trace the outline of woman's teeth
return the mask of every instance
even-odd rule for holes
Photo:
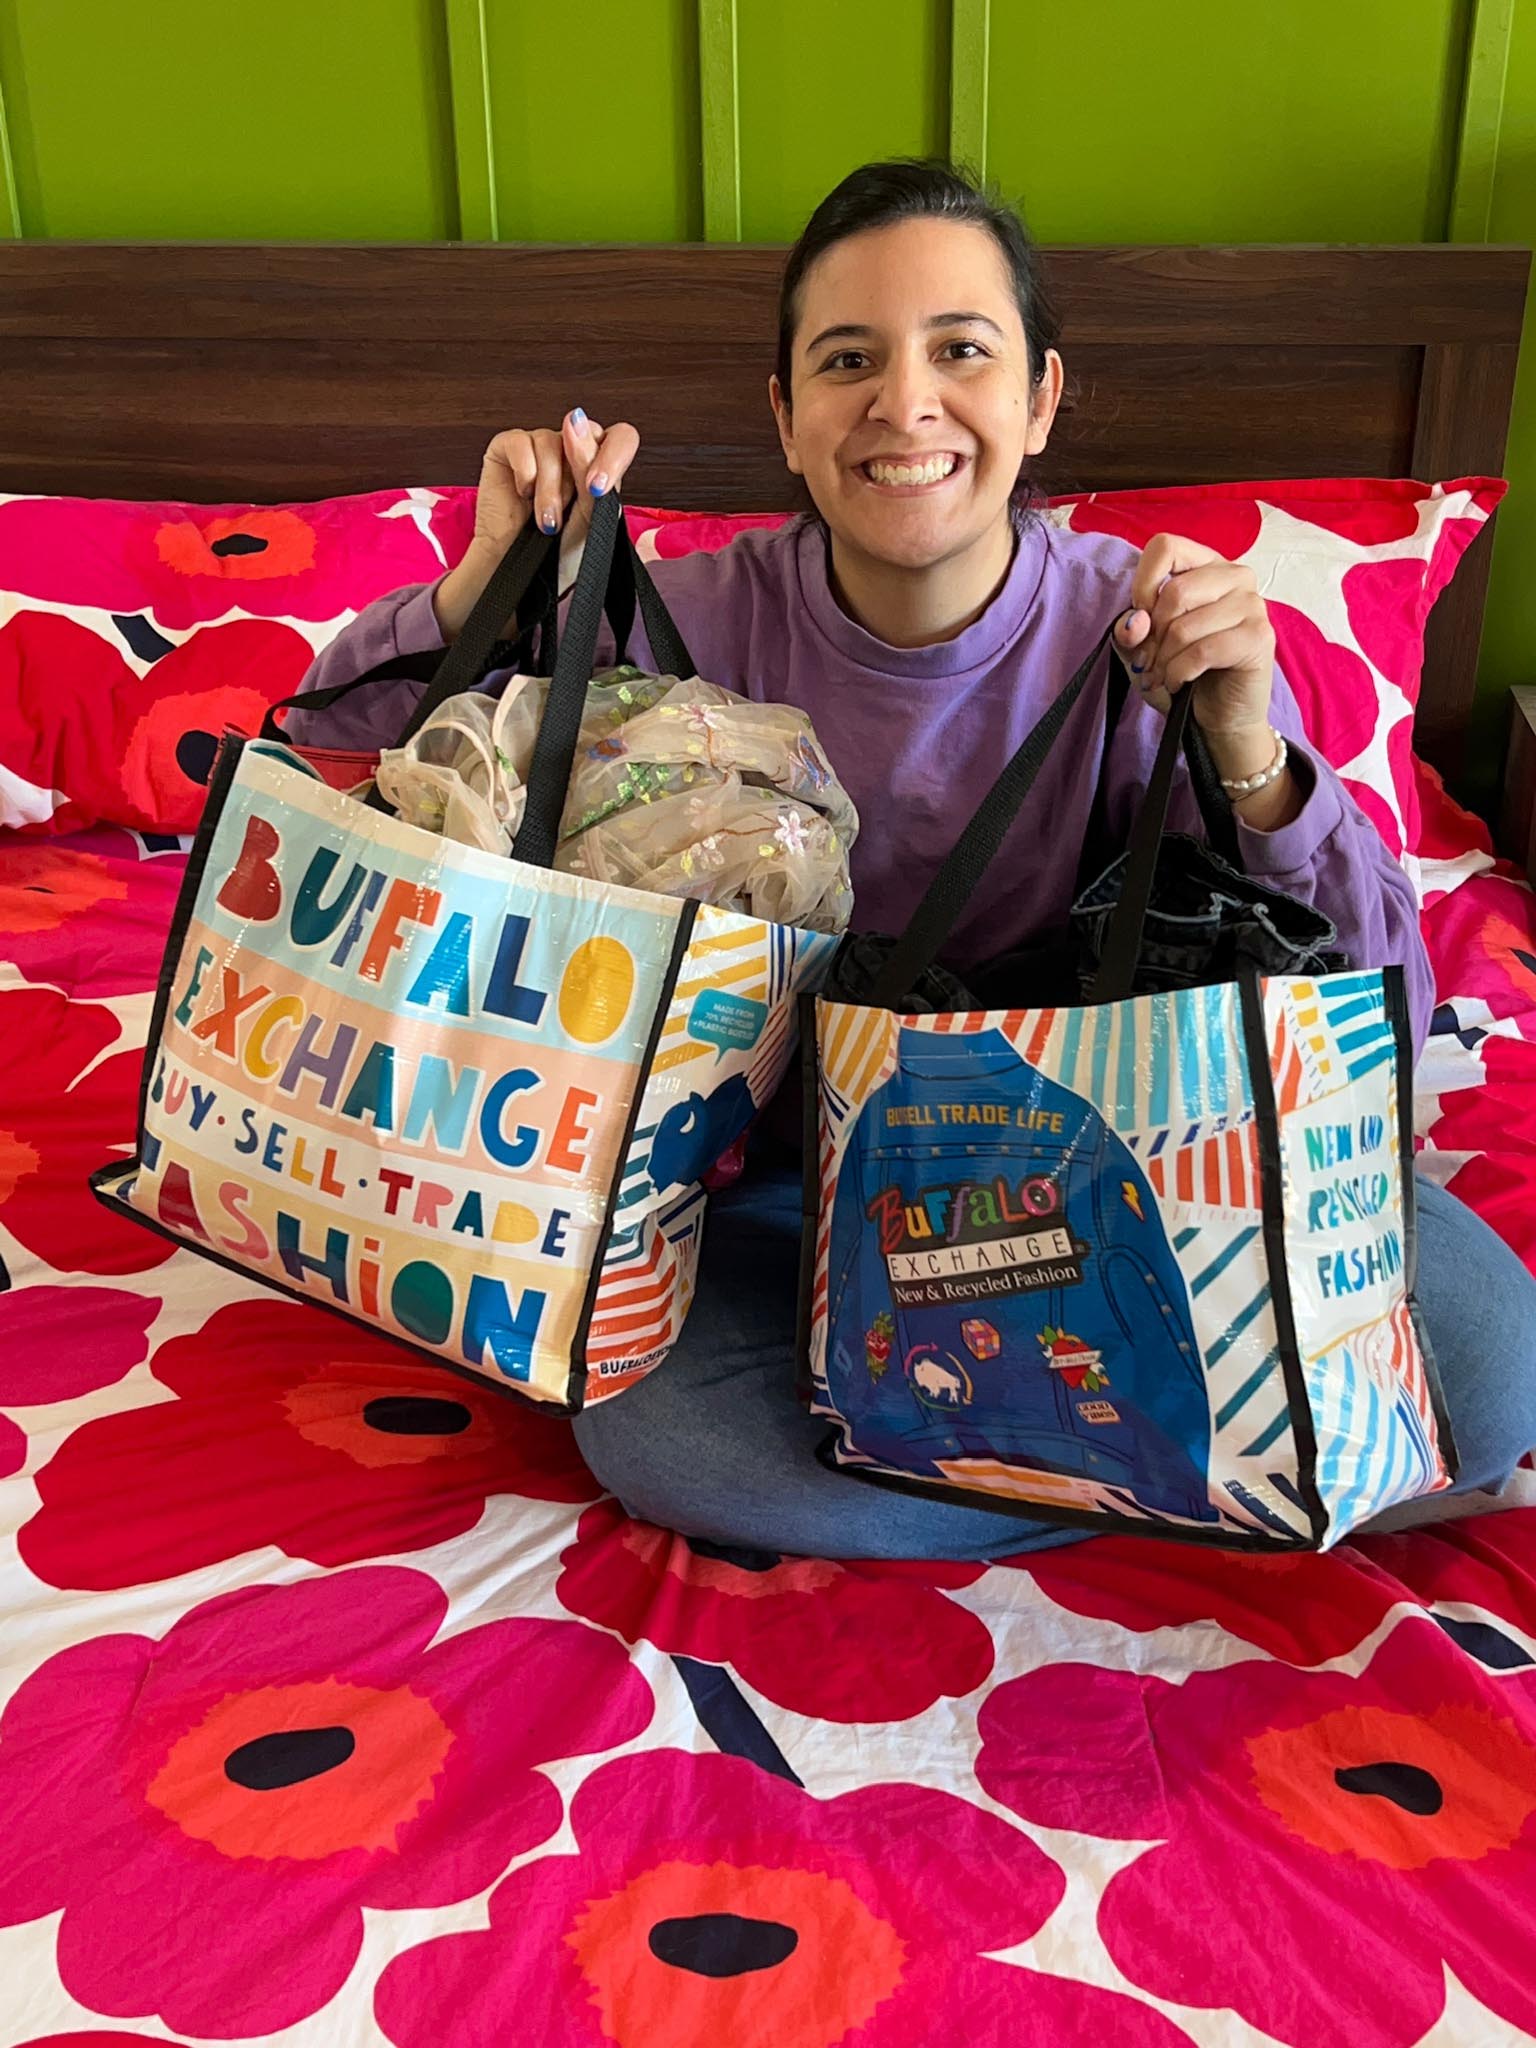
[[[867,462],[862,467],[871,481],[880,485],[907,486],[932,483],[942,480],[951,474],[956,465],[956,456],[947,454],[934,457],[918,465],[875,461]]]

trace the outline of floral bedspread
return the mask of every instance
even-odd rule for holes
[[[103,827],[66,841],[0,844],[0,2047],[256,2040],[294,2048],[960,2048],[1258,2048],[1482,2048],[1536,2040],[1536,1491],[1519,1475],[1507,1511],[1293,1559],[1238,1559],[1116,1536],[1015,1565],[859,1565],[726,1553],[632,1522],[597,1492],[562,1421],[528,1413],[317,1311],[280,1299],[100,1210],[85,1175],[129,1142],[151,991],[183,858],[177,845]],[[1536,904],[1428,779],[1419,881],[1443,998],[1417,1104],[1426,1167],[1479,1207],[1536,1268]]]

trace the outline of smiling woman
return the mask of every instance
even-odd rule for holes
[[[745,532],[721,551],[657,560],[653,577],[703,676],[758,701],[802,708],[861,815],[851,859],[855,932],[901,931],[981,798],[1110,625],[1139,686],[1110,730],[1105,662],[1064,722],[1049,766],[953,928],[941,963],[963,973],[1060,933],[1076,898],[1078,865],[1099,795],[1112,842],[1124,844],[1173,694],[1186,689],[1228,793],[1245,872],[1323,914],[1355,967],[1402,966],[1418,1043],[1433,995],[1411,884],[1305,732],[1252,571],[1186,536],[1160,533],[1140,549],[1110,533],[1060,529],[1040,517],[1029,473],[1050,435],[1064,384],[1058,325],[1024,222],[948,165],[897,161],[857,169],[819,205],[786,263],[769,394],[788,467],[803,478],[815,511],[779,530]],[[798,1410],[793,1390],[800,1195],[798,1164],[757,1142],[747,1176],[715,1199],[688,1329],[658,1374],[575,1421],[583,1455],[630,1512],[767,1568],[776,1556],[974,1558],[1068,1542],[1076,1532],[1013,1515],[853,1485],[815,1459],[824,1425]],[[635,426],[594,422],[577,406],[557,428],[505,430],[487,448],[470,550],[438,583],[395,592],[360,615],[315,663],[304,687],[316,690],[453,639],[496,565],[529,521],[582,534],[593,500],[619,487],[640,445]],[[1512,1254],[1451,1198],[1431,1189],[1419,1207],[1420,1296],[1460,1446],[1464,1490],[1499,1482],[1536,1439],[1536,1292]],[[417,686],[404,684],[291,722],[294,737],[363,749],[392,744]],[[876,1318],[860,1335],[870,1383],[918,1367]],[[969,1372],[929,1361],[930,1394],[961,1404]],[[1169,817],[1172,830],[1204,832],[1182,767]],[[1082,1330],[1042,1304],[1042,1323],[1083,1351]],[[1485,1304],[1502,1336],[1473,1332],[1466,1301]],[[654,665],[638,631],[632,658]]]
[[[833,585],[848,613],[892,646],[926,645],[952,636],[980,615],[1008,573],[1016,538],[1006,512],[1010,499],[1031,502],[1026,466],[1046,445],[1064,384],[1058,322],[1021,220],[953,174],[938,181],[930,166],[873,165],[845,180],[816,210],[791,256],[781,288],[777,361],[769,392],[789,468],[803,477],[832,537]]]

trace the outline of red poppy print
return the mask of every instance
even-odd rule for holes
[[[9,954],[14,941],[56,932],[63,925],[84,917],[103,904],[119,904],[127,894],[127,883],[98,855],[27,844],[0,848],[0,942]]]
[[[1153,1844],[1108,1882],[1097,1921],[1111,1958],[1134,1986],[1185,2005],[1232,2010],[1289,2048],[1411,2048],[1442,2014],[1447,1969],[1499,2018],[1536,2030],[1536,1983],[1509,1960],[1524,1953],[1536,1899],[1536,1689],[1526,1677],[1489,1672],[1426,1620],[1400,1622],[1361,1674],[1295,1670],[1263,1658],[1190,1674],[1177,1684],[1139,1673],[1060,1663],[997,1689],[982,1707],[977,1777],[989,1794],[1033,1824]]]
[[[119,1381],[149,1354],[149,1329],[161,1309],[160,1299],[114,1288],[77,1285],[34,1284],[7,1293],[2,1309],[6,1341],[0,1360],[0,1405],[27,1406],[73,1399]]]
[[[76,836],[65,846],[18,838],[0,846],[0,962],[12,964],[28,981],[53,983],[78,996],[102,997],[154,988],[184,864],[180,858],[141,859],[135,840],[126,832],[99,826]]]
[[[763,1697],[802,1715],[840,1723],[908,1719],[945,1697],[963,1697],[987,1679],[995,1658],[991,1636],[978,1617],[944,1595],[979,1579],[985,1567],[976,1564],[843,1562],[772,1554],[689,1539],[628,1517],[615,1501],[604,1500],[583,1514],[575,1542],[565,1553],[556,1595],[567,1610],[667,1652],[729,1667]]]
[[[1295,697],[1309,740],[1336,769],[1349,765],[1369,747],[1378,721],[1377,687],[1365,661],[1352,648],[1328,639],[1309,615],[1286,603],[1269,599],[1266,606],[1276,635],[1277,661]]]
[[[1411,557],[1356,564],[1343,574],[1342,590],[1351,629],[1365,657],[1390,681],[1396,684],[1412,702],[1417,700],[1422,668],[1425,564]]]
[[[1511,1020],[1536,1027],[1536,900],[1524,884],[1504,874],[1484,871],[1428,902],[1423,922],[1438,982],[1446,997],[1479,1001],[1487,1007],[1484,1021]]]
[[[1124,493],[1100,493],[1084,498],[1051,501],[1070,506],[1073,531],[1103,533],[1122,537],[1140,550],[1158,533],[1172,533],[1198,542],[1235,561],[1243,557],[1258,539],[1262,522],[1262,512],[1248,487],[1240,487],[1237,496],[1223,496],[1216,490],[1133,491]]]
[[[180,2044],[169,2041],[165,2036],[93,2030],[38,2036],[20,2044],[18,2048],[180,2048]]]
[[[463,1628],[436,1644],[448,1602],[434,1580],[405,1568],[371,1567],[282,1587],[250,1586],[196,1606],[158,1640],[132,1633],[99,1637],[59,1652],[23,1681],[0,1717],[0,1925],[58,1914],[57,1971],[67,1992],[90,2010],[125,2018],[153,2014],[175,2032],[226,2037],[275,2032],[319,2011],[340,1989],[360,1953],[363,1909],[405,1911],[469,1900],[560,1825],[561,1798],[539,1765],[617,1747],[640,1735],[653,1713],[650,1690],[612,1639],[570,1622],[510,1618]]]
[[[186,512],[171,513],[154,526],[152,544],[159,563],[182,577],[213,577],[236,583],[298,577],[315,567],[317,540],[314,524],[292,509],[252,507],[240,512],[201,519]],[[138,542],[143,528],[135,529],[134,542]],[[130,557],[137,549],[130,543]]]
[[[442,2015],[453,2014],[453,2048],[502,2048],[513,2012],[521,2035],[545,2048],[679,2048],[679,2043],[730,2043],[732,2048],[935,2048],[936,2042],[1048,2042],[1055,2048],[1190,2048],[1185,2033],[1137,2000],[990,1958],[1034,1934],[1063,1898],[1063,1873],[1020,1831],[953,1795],[896,1782],[820,1800],[736,1758],[662,1750],[617,1759],[589,1775],[570,1804],[577,1854],[534,1859],[507,1878],[489,1898],[489,1929],[430,1940],[388,1964],[375,1991],[375,2017],[394,2048],[442,2048]]]
[[[1437,770],[1422,760],[1415,759],[1413,765],[1415,783],[1424,820],[1419,849],[1424,856],[1443,859],[1452,858],[1472,850],[1491,855],[1492,841],[1486,822],[1463,808],[1450,797]]]
[[[110,1275],[142,1272],[165,1263],[176,1248],[154,1234],[100,1208],[88,1186],[88,1176],[115,1156],[127,1157],[135,1139],[142,1047],[108,1050],[123,1037],[118,1020],[101,1004],[73,1003],[51,989],[11,988],[0,994],[0,1128],[0,1226],[37,1259],[59,1271]]]
[[[643,559],[674,559],[698,552],[716,553],[745,531],[778,531],[791,522],[793,515],[778,513],[752,514],[689,513],[627,506],[625,515],[631,538],[638,544]]]
[[[1222,1630],[1296,1665],[1318,1664],[1347,1653],[1371,1635],[1396,1603],[1414,1596],[1377,1563],[1346,1544],[1324,1554],[1252,1555],[1202,1550],[1146,1538],[1103,1534],[1091,1542],[1020,1555],[1003,1563],[1025,1572],[1057,1607],[1141,1633],[1168,1627]]]
[[[1432,494],[1432,487],[1412,480],[1345,479],[1314,486],[1264,485],[1265,498],[1293,516],[1361,547],[1376,547],[1413,539],[1418,530],[1421,503]]]
[[[200,818],[216,744],[227,726],[255,732],[270,704],[296,692],[313,658],[311,644],[289,626],[247,619],[207,628],[164,652],[139,676],[109,640],[70,619],[24,610],[0,628],[0,765],[41,789],[62,792],[66,800],[41,828],[52,834],[104,820],[146,831],[191,832]]]
[[[1469,1154],[1448,1183],[1452,1191],[1476,1211],[1536,1273],[1536,1205],[1530,1200],[1536,1169],[1536,1049],[1527,1038],[1487,1034],[1476,1045],[1482,1076],[1477,1085],[1440,1095],[1440,1114],[1430,1134],[1433,1146],[1440,1152]]]
[[[172,632],[227,617],[232,612],[311,621],[334,620],[403,585],[435,579],[462,556],[472,531],[474,491],[456,487],[443,490],[386,491],[278,507],[19,497],[0,504],[0,586],[34,598],[121,614],[149,613]]]
[[[508,1494],[559,1502],[591,1501],[600,1490],[579,1455],[568,1421],[525,1409],[486,1387],[414,1358],[402,1348],[299,1303],[257,1299],[223,1306],[194,1334],[171,1339],[155,1353],[151,1371],[181,1398],[89,1420],[75,1430],[36,1478],[41,1506],[17,1537],[21,1554],[34,1575],[57,1587],[106,1589],[165,1579],[268,1545],[326,1567],[425,1548],[467,1533],[481,1519],[488,1497]],[[219,1445],[238,1446],[240,1485],[232,1490]],[[158,1504],[152,1518],[133,1510],[148,1486]]]
[[[1438,531],[1425,580],[1424,600],[1427,609],[1450,581],[1462,557],[1486,524],[1486,515],[1496,508],[1509,488],[1506,481],[1489,484],[1486,493],[1479,492],[1479,501],[1485,509],[1483,517],[1455,517],[1444,520]]]
[[[0,1413],[0,1478],[5,1478],[20,1470],[25,1461],[27,1442],[24,1432],[8,1417]]]
[[[1397,1534],[1356,1537],[1355,1546],[1375,1568],[1412,1591],[1423,1602],[1455,1604],[1461,1625],[1474,1628],[1506,1623],[1520,1635],[1536,1643],[1536,1508],[1511,1508],[1495,1513]],[[1519,1661],[1508,1648],[1493,1647],[1493,1662],[1513,1668]],[[1479,1610],[1488,1620],[1482,1624],[1467,1610]]]

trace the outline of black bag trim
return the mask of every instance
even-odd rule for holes
[[[206,799],[176,901],[161,960],[147,1037],[138,1098],[136,1152],[142,1151],[155,1058],[161,1046],[167,1009],[181,962],[183,948],[211,850],[211,846],[241,758],[249,741],[240,733],[226,732],[215,758]]]
[[[1153,1516],[1135,1517],[1108,1510],[1083,1510],[1011,1499],[881,1469],[839,1463],[834,1454],[839,1430],[833,1425],[815,1451],[818,1462],[838,1476],[919,1498],[932,1499],[989,1514],[1004,1514],[1032,1523],[1083,1529],[1102,1534],[1112,1531],[1180,1542],[1199,1548],[1260,1554],[1307,1552],[1316,1547],[1310,1539],[1298,1536],[1290,1543],[1224,1526],[1202,1528],[1165,1522]]]
[[[484,1373],[419,1344],[378,1323],[366,1321],[347,1306],[294,1287],[289,1283],[234,1260],[216,1248],[176,1231],[126,1201],[107,1185],[113,1180],[142,1169],[139,1160],[116,1160],[90,1174],[89,1183],[97,1199],[109,1210],[178,1247],[287,1298],[343,1320],[354,1330],[362,1329],[394,1345],[413,1358],[423,1360],[491,1393],[507,1396],[534,1411],[569,1416],[579,1411],[572,1403],[530,1396],[511,1382],[494,1381]]]
[[[1316,1485],[1316,1431],[1306,1390],[1295,1325],[1284,1239],[1284,1191],[1280,1157],[1278,1117],[1259,977],[1251,970],[1241,973],[1237,981],[1243,1039],[1248,1067],[1259,1149],[1262,1200],[1261,1223],[1280,1358],[1292,1431],[1297,1448],[1298,1488],[1312,1527],[1313,1547],[1319,1546],[1331,1522]]]
[[[810,1365],[816,1245],[820,1214],[820,1137],[819,1090],[820,1070],[815,994],[803,994],[798,1000],[799,1047],[802,1130],[802,1209],[795,1341],[796,1393],[803,1405],[809,1407],[814,1385]]]
[[[587,1345],[606,1254],[613,1234],[617,1201],[643,1098],[650,1079],[655,1052],[669,1014],[679,974],[691,940],[698,912],[697,899],[683,899],[665,978],[655,1008],[605,1204],[605,1214],[571,1346],[569,1367],[574,1401],[570,1412],[579,1412],[584,1405],[588,1370]]]
[[[1452,1483],[1459,1475],[1461,1461],[1443,1385],[1417,1295],[1419,1240],[1413,1116],[1411,1033],[1404,969],[1395,965],[1383,970],[1388,1018],[1396,1032],[1399,1141],[1404,1227],[1404,1279],[1409,1312],[1422,1357],[1443,1460]]]

